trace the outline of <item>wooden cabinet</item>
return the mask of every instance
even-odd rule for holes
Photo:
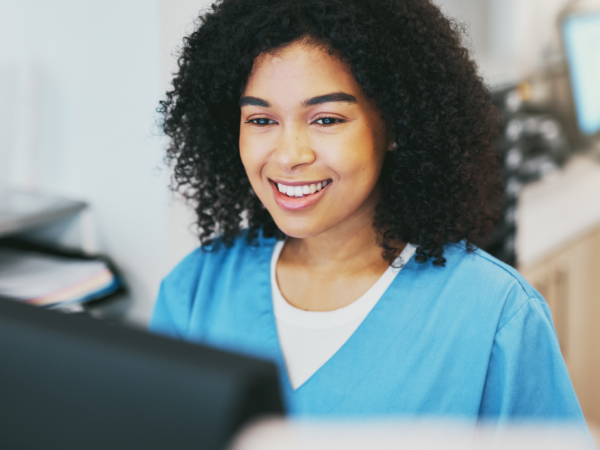
[[[546,299],[552,311],[553,319],[563,355],[582,408],[588,421],[600,423],[600,225],[592,231],[579,236],[539,262],[519,269],[524,276]]]

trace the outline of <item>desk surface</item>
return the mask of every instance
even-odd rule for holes
[[[25,231],[72,215],[80,211],[86,207],[86,203],[47,195],[30,193],[19,191],[6,191],[0,193],[0,237],[3,237]]]
[[[543,259],[583,234],[592,230],[600,225],[600,163],[591,157],[583,155],[576,155],[567,164],[564,169],[548,178],[524,187],[519,199],[517,226],[517,251],[519,267],[528,267]]]

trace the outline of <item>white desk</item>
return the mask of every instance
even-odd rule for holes
[[[517,220],[517,258],[519,267],[530,267],[600,225],[600,163],[588,156],[576,155],[568,162],[563,170],[541,181],[525,186],[519,198],[519,216]]]

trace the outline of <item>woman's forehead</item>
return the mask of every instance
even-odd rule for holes
[[[354,77],[349,64],[341,60],[338,55],[330,53],[326,48],[300,43],[293,43],[274,52],[264,52],[256,58],[243,95],[256,95],[270,93],[274,95],[278,92],[284,92],[288,95],[292,96],[296,94],[304,96],[313,94],[317,96],[319,92],[347,92],[353,95],[362,94],[362,89]]]

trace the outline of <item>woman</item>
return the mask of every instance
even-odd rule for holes
[[[202,247],[185,258],[163,282],[151,322],[155,332],[275,361],[280,366],[285,405],[291,414],[302,416],[450,416],[473,420],[561,420],[583,423],[583,418],[560,352],[547,303],[517,272],[475,247],[491,229],[500,201],[501,184],[492,142],[498,133],[500,120],[461,40],[460,28],[445,18],[429,0],[224,0],[203,16],[197,30],[186,38],[171,91],[162,105],[165,132],[171,139],[168,157],[173,164],[175,185],[195,203]]]

